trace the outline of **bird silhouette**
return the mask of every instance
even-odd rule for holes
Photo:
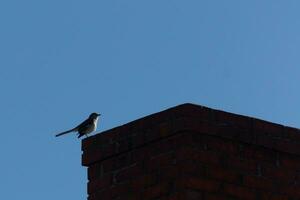
[[[74,132],[78,132],[78,138],[82,137],[83,135],[87,135],[86,136],[90,133],[96,130],[97,126],[97,124],[100,114],[96,113],[93,113],[89,115],[88,119],[87,119],[80,124],[74,128],[69,130],[55,135],[56,137],[67,134],[68,133]]]

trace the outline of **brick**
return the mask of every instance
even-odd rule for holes
[[[179,176],[181,172],[179,167],[177,166],[179,165],[170,165],[172,166],[167,166],[158,168],[157,171],[155,171],[158,176],[158,180],[161,181],[175,181],[173,180],[179,177],[177,176]]]
[[[254,133],[253,135],[253,132],[248,130],[240,130],[237,138],[235,139],[236,138],[232,138],[241,142],[247,143],[251,143],[250,144],[254,143],[256,137]]]
[[[131,185],[129,184],[117,184],[112,187],[109,188],[108,192],[111,193],[111,197],[114,199],[118,197],[120,198],[127,197],[133,197],[131,198],[136,199],[136,197],[140,195],[140,191],[134,191]]]
[[[246,158],[244,159],[249,159],[253,160],[270,162],[275,164],[277,160],[277,155],[276,151],[274,151],[270,149],[262,147],[251,145],[245,145],[243,146],[242,155]]]
[[[89,195],[88,199],[95,200],[99,200],[99,199],[103,200],[120,199],[118,198],[131,199],[127,197],[132,197],[132,199],[139,199],[136,197],[140,197],[140,191],[133,191],[133,188],[130,186],[132,185],[124,184],[119,184],[115,185],[112,185],[114,186],[102,190],[91,194]]]
[[[102,146],[101,147],[101,148],[88,151],[85,151],[82,156],[82,164],[83,166],[87,166],[93,164],[93,163],[101,161],[115,154],[116,152],[116,148],[115,144],[108,144],[110,145]]]
[[[254,139],[254,135],[250,131],[242,129],[238,127],[231,126],[225,125],[221,125],[217,126],[217,131],[216,135],[223,138],[232,139],[237,141],[249,143],[253,143]]]
[[[226,112],[222,111],[217,111],[219,112],[215,112],[215,116],[217,123],[224,123],[230,125],[232,125],[243,128],[244,129],[250,129],[252,125],[252,120],[251,118],[239,115],[234,115],[231,113]]]
[[[96,148],[100,146],[110,144],[118,137],[120,130],[120,128],[118,127],[116,128],[114,128],[108,131],[101,132],[101,134],[97,134],[89,137],[82,140],[82,150],[85,151],[89,149]]]
[[[271,165],[266,164],[262,164],[262,176],[269,178],[276,179],[279,183],[284,184],[290,183],[294,181],[295,180],[296,172],[291,170],[286,170],[283,168],[278,167]]]
[[[177,107],[177,109],[172,109],[172,115],[176,118],[184,116],[191,116],[195,115],[195,106],[194,108],[193,104],[187,103],[183,104],[182,104]]]
[[[184,172],[185,175],[190,175],[196,177],[202,177],[206,176],[206,170],[207,166],[205,164],[198,161],[192,160],[185,160],[187,161],[179,162],[177,166],[180,171],[180,172]]]
[[[228,169],[224,169],[224,168],[219,166],[215,166],[213,167],[207,167],[207,176],[210,178],[214,179],[231,183],[237,183],[237,184],[241,182],[241,175],[236,171]]]
[[[300,130],[260,120],[189,104],[185,104],[140,119],[91,137],[82,141],[82,164],[88,167],[88,200],[138,200],[142,199],[159,200],[203,199],[208,200],[224,199],[229,200],[268,200],[292,200],[300,199],[299,189],[300,185]]]
[[[229,200],[230,198],[229,199],[226,195],[225,197],[224,194],[207,193],[204,193],[204,199],[207,200],[220,200],[224,199]]]
[[[172,134],[173,133],[172,128],[172,124],[169,122],[162,122],[164,123],[160,123],[158,126],[158,130],[161,137],[166,137]]]
[[[189,200],[204,200],[204,198],[202,192],[193,190],[187,190],[185,193],[186,197],[185,198]]]
[[[243,182],[245,186],[257,189],[261,189],[265,191],[276,191],[277,188],[275,184],[275,180],[259,176],[247,175],[243,177]]]
[[[184,184],[186,188],[191,189],[204,191],[213,192],[217,192],[220,188],[220,182],[213,180],[201,178],[197,177],[198,178],[192,177],[184,177]]]
[[[270,137],[265,134],[257,134],[256,137],[256,142],[255,140],[256,145],[272,149],[274,149],[276,145],[276,140]]]
[[[125,138],[121,140],[116,141],[116,148],[117,153],[120,153],[131,150],[133,148],[133,144],[132,137],[127,137],[129,138]]]
[[[142,168],[143,167],[139,164],[135,164],[133,165],[128,167],[121,170],[117,172],[114,178],[114,180],[118,183],[131,180],[134,177],[141,175],[143,173]]]
[[[202,140],[204,141],[207,146],[207,149],[212,151],[219,152],[225,152],[232,155],[238,155],[239,153],[239,144],[236,142],[222,138],[214,136],[203,136]]]
[[[282,138],[284,129],[285,128],[281,125],[269,122],[262,120],[254,119],[253,122],[253,129],[255,132],[266,133],[271,137],[278,138]]]
[[[202,122],[202,120],[195,118],[182,117],[182,118],[173,119],[172,122],[172,130],[173,134],[179,133],[182,132],[187,132],[187,131],[191,132],[195,132],[204,134],[216,134],[217,128],[214,126]]]
[[[185,104],[179,105],[176,109],[172,109],[173,115],[177,118],[183,116],[193,117],[200,118],[204,120],[211,121],[214,119],[214,114],[212,109],[202,106],[198,106],[193,104],[187,103]]]
[[[151,151],[150,145],[146,145],[148,146],[144,146],[138,149],[134,150],[130,152],[132,156],[132,160],[135,162],[144,161],[144,160],[149,158],[150,156],[150,149]]]
[[[276,140],[275,146],[276,150],[283,152],[285,152],[293,154],[300,155],[300,149],[299,147],[300,143],[288,140],[289,139],[279,139],[281,140]]]
[[[117,198],[113,198],[115,199],[122,200],[141,200],[142,198],[142,194],[141,196],[140,192],[135,192],[137,193],[133,192],[129,192],[131,193],[125,194]]]
[[[171,124],[172,122],[172,132],[175,134],[179,133],[177,132],[182,132],[186,130],[187,128],[187,118],[185,117],[177,117],[179,118],[172,119]]]
[[[193,105],[194,109],[193,114],[192,112],[192,117],[198,118],[202,120],[202,121],[209,122],[213,122],[215,118],[215,113],[212,109],[202,106],[197,106]]]
[[[183,193],[178,192],[174,192],[176,193],[171,194],[168,196],[162,198],[161,200],[184,200],[184,198],[182,194]]]
[[[300,141],[300,130],[297,128],[288,127],[284,127],[284,135],[283,133],[284,138],[285,138],[295,141]]]
[[[279,157],[280,165],[281,167],[286,169],[286,170],[290,169],[295,170],[300,170],[300,156],[294,155],[284,155],[280,154],[280,159]]]
[[[104,190],[90,194],[88,197],[88,200],[100,200],[98,199],[105,200],[111,200],[113,198],[112,195],[112,194],[109,189],[105,189],[107,190]]]
[[[297,199],[300,199],[300,189],[299,189],[300,187],[298,186],[289,185],[291,186],[287,186],[282,189],[283,193],[286,195],[288,195]]]
[[[168,193],[170,189],[170,185],[166,182],[162,182],[164,183],[160,183],[151,187],[148,187],[143,193],[143,199],[145,199],[145,200],[157,198],[162,196],[166,196]]]
[[[187,148],[182,148],[177,150],[176,155],[178,161],[187,160],[193,160],[201,162],[208,164],[215,165],[219,165],[220,163],[220,158],[218,154],[214,152],[208,151],[199,151],[199,150],[186,147]]]
[[[248,188],[237,185],[229,184],[225,184],[224,187],[224,192],[229,195],[245,200],[255,200],[256,198],[256,193],[255,191]]]
[[[155,198],[155,200],[184,200],[184,197],[181,193],[177,192],[173,194],[167,194],[166,196],[158,197],[160,198]]]
[[[256,174],[257,173],[257,169],[258,165],[257,166],[257,161],[254,160],[242,159],[235,156],[228,156],[226,160],[226,164],[227,168],[231,169],[235,169],[239,171],[240,172]]]
[[[176,145],[176,149],[178,149],[182,147],[187,147],[186,143],[187,144],[190,144],[187,146],[195,149],[195,148],[200,150],[204,150],[205,148],[204,149],[205,140],[204,142],[202,138],[205,135],[197,132],[184,131],[179,134],[177,134],[177,137],[175,145]]]
[[[184,130],[191,132],[191,131],[201,133],[207,133],[210,129],[211,131],[212,127],[205,124],[199,119],[198,118],[194,118],[186,117],[184,122],[185,127]]]
[[[171,117],[172,113],[171,109],[169,109],[164,111],[152,114],[146,117],[144,117],[140,119],[138,119],[139,123],[141,128],[145,130],[146,129],[150,127],[154,127],[156,125],[161,123],[166,120],[167,120]],[[135,122],[134,120],[133,122]]]
[[[135,177],[133,177],[133,178],[130,184],[131,184],[134,191],[146,189],[145,188],[153,185],[158,182],[157,181],[158,179],[157,174],[153,173],[149,174],[147,174]]]
[[[290,200],[290,199],[287,195],[277,194],[272,193],[268,192],[263,192],[261,195],[260,199],[263,200]]]
[[[145,131],[145,142],[151,142],[160,138],[160,133],[157,129],[151,128],[153,129],[149,129]]]
[[[107,174],[102,177],[88,182],[88,194],[91,194],[101,190],[104,188],[109,187],[112,183],[112,176],[111,174]]]
[[[99,163],[95,163],[95,164],[90,166],[89,168],[88,166],[88,180],[96,179],[101,176],[101,164]]]
[[[139,127],[137,123],[134,122],[136,121],[133,121],[126,124],[127,125],[122,125],[118,127],[119,131],[118,136],[119,137],[115,138],[115,141],[120,140],[122,140],[126,138],[130,138],[139,131],[141,127]],[[147,128],[146,126],[145,128]]]
[[[119,155],[112,158],[107,159],[102,162],[101,161],[102,172],[103,174],[115,171],[115,170],[119,170],[123,168],[127,167],[136,163],[137,161],[132,159],[132,155],[129,151],[128,153],[124,153]]]
[[[147,170],[152,171],[156,169],[158,169],[166,166],[171,165],[173,164],[174,156],[172,152],[171,153],[167,153],[159,155],[148,160],[148,161],[145,167],[146,167]]]
[[[99,155],[95,155],[91,156],[90,154],[92,153],[88,152],[83,152],[82,156],[81,161],[82,166],[88,166],[93,164],[98,161],[99,161],[98,157],[99,158],[101,157],[100,152],[99,150],[97,153],[94,153]]]
[[[145,144],[145,135],[144,135],[145,133],[141,131],[142,132],[139,132],[135,134],[131,137],[132,145],[134,147],[138,147],[144,144]]]
[[[174,151],[175,146],[177,138],[178,139],[180,139],[180,137],[176,136],[166,139],[163,139],[159,141],[152,144],[151,143],[151,148],[149,145],[149,156],[153,157],[162,154],[167,153],[171,151]]]
[[[199,161],[207,164],[218,165],[220,164],[220,158],[218,154],[208,151],[199,151],[195,152],[195,156],[194,159],[197,161]]]
[[[82,152],[83,151],[87,149],[92,145],[93,145],[95,141],[95,137],[91,138],[92,137],[87,137],[89,138],[82,139],[81,148]]]

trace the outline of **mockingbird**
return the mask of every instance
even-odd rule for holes
[[[72,132],[78,132],[78,138],[79,138],[84,135],[86,135],[96,130],[97,126],[97,122],[100,115],[101,114],[95,113],[91,113],[93,114],[90,114],[89,118],[84,121],[80,124],[74,128],[64,132],[57,134],[56,137]]]

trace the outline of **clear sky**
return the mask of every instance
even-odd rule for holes
[[[2,0],[0,4],[0,117],[1,130],[0,151],[0,199],[18,200],[22,199],[41,200],[66,199],[81,200],[86,198],[86,168],[81,166],[81,141],[71,134],[60,138],[54,138],[55,134],[73,127],[83,120],[92,112],[99,112],[103,115],[98,131],[103,131],[175,105],[188,102],[255,117],[300,128],[299,93],[300,78],[300,0],[253,0],[249,1],[237,0],[117,0],[88,1],[76,0]]]

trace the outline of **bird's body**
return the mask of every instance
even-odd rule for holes
[[[96,130],[98,121],[100,114],[94,113],[92,113],[89,117],[89,118],[84,121],[80,124],[74,128],[64,132],[57,134],[56,137],[72,132],[78,132],[78,138],[83,137],[81,136],[86,135]]]

